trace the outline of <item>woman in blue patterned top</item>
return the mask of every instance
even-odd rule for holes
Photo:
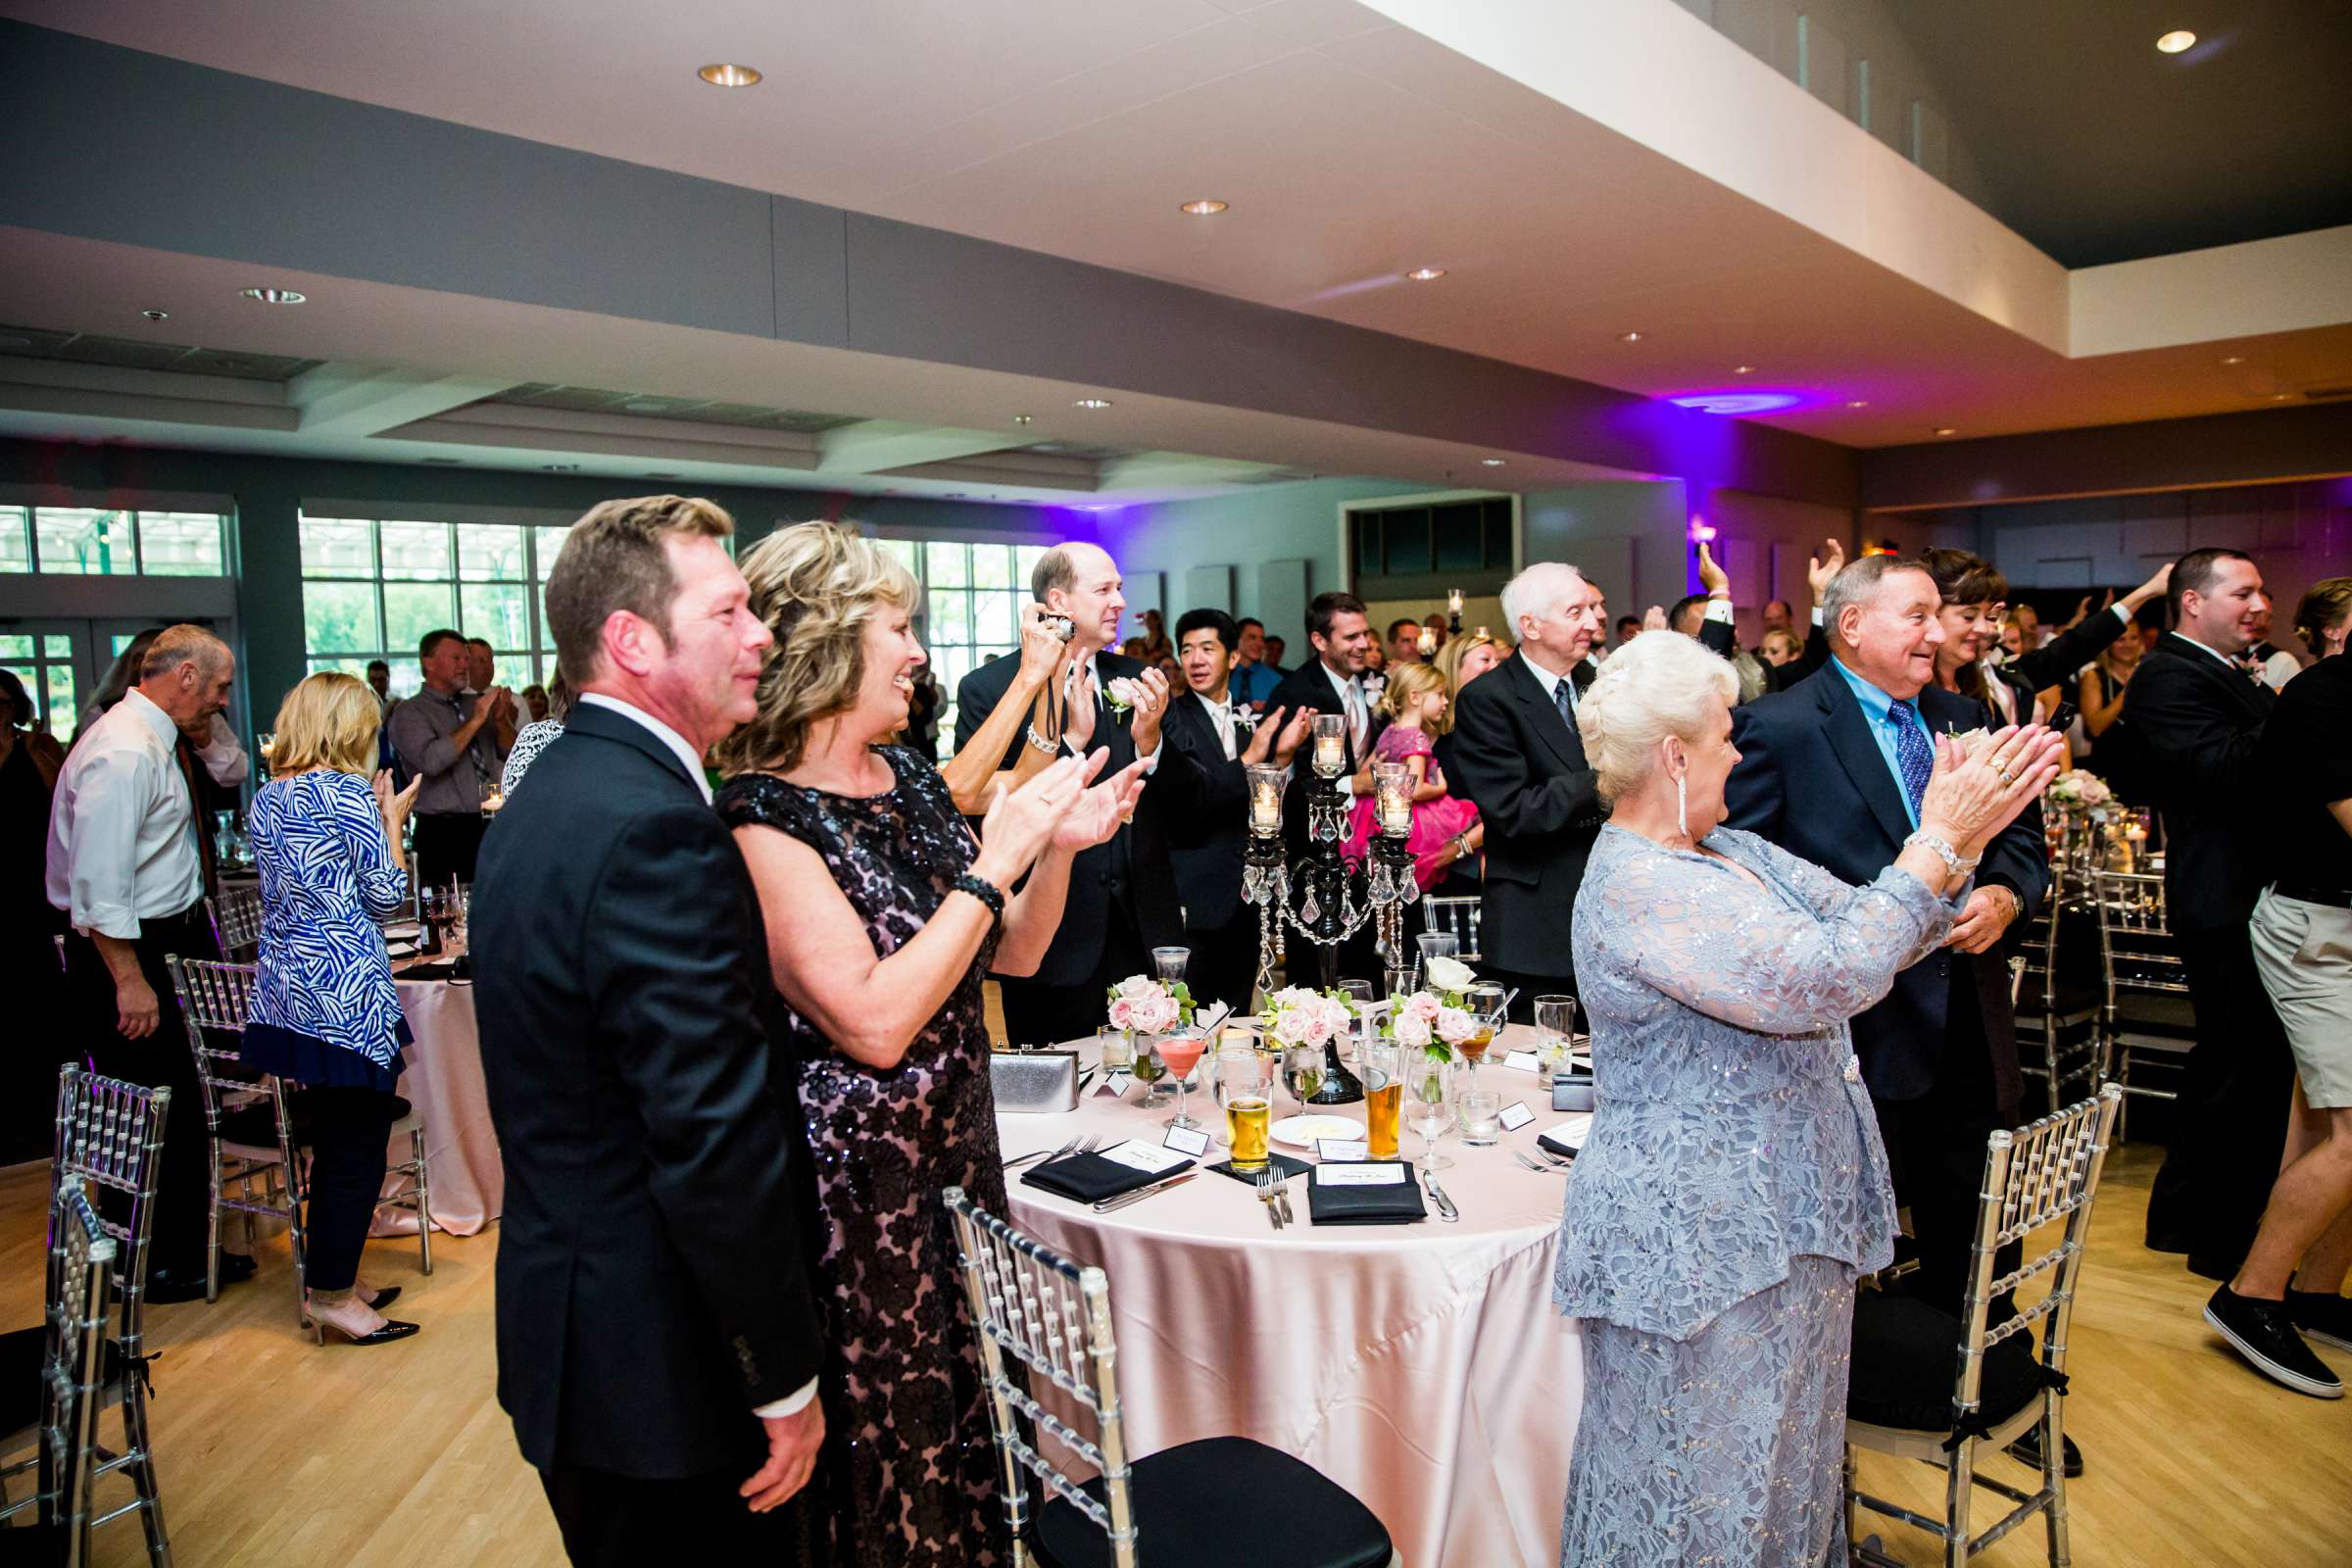
[[[1896,1220],[1884,1149],[1853,1052],[1848,1020],[1886,995],[1898,971],[1944,941],[1982,847],[2056,775],[2059,740],[2046,729],[2002,730],[1970,760],[1947,739],[1925,787],[1918,835],[1872,884],[1857,888],[1751,834],[1721,827],[1738,679],[1731,665],[1688,637],[1652,631],[1611,655],[1578,706],[1581,736],[1612,813],[1595,844],[1571,917],[1576,968],[1593,1030],[1597,1114],[1569,1181],[1553,1285],[1560,1310],[1584,1321],[1586,1395],[1572,1459],[1561,1557],[1563,1565],[1814,1565],[1844,1560],[1840,1467],[1855,1278],[1887,1263]]]
[[[418,782],[394,795],[386,774],[372,776],[380,710],[370,690],[349,673],[313,673],[289,693],[276,717],[272,779],[256,794],[248,818],[264,902],[259,975],[242,1049],[246,1062],[303,1088],[292,1104],[312,1151],[308,1222],[308,1313],[360,1345],[385,1344],[416,1333],[416,1324],[387,1321],[377,1311],[398,1290],[368,1291],[358,1284],[358,1264],[384,1177],[389,1129],[408,1109],[393,1092],[409,1035],[377,921],[407,906],[410,882],[399,844]]]

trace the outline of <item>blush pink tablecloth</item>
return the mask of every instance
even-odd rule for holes
[[[1564,1118],[1548,1109],[1547,1078],[1489,1065],[1481,1085],[1525,1101],[1537,1118],[1491,1150],[1441,1142],[1455,1166],[1439,1177],[1462,1218],[1401,1227],[1315,1227],[1308,1221],[1304,1175],[1290,1183],[1298,1223],[1276,1234],[1251,1189],[1213,1173],[1107,1215],[1008,1178],[1012,1222],[1049,1246],[1108,1272],[1130,1446],[1138,1454],[1224,1433],[1248,1436],[1304,1459],[1354,1494],[1384,1521],[1408,1568],[1548,1568],[1556,1562],[1570,1453],[1581,1403],[1581,1334],[1550,1305],[1550,1281],[1564,1178],[1526,1171],[1510,1154]],[[998,1117],[1005,1157],[1056,1147],[1080,1132],[1160,1141],[1165,1110],[1136,1104],[1140,1089],[1121,1102],[1093,1096],[1072,1113]],[[1212,1126],[1222,1118],[1207,1095],[1192,1093],[1192,1114]],[[1293,1114],[1297,1103],[1278,1090],[1276,1116]],[[1403,1151],[1417,1159],[1421,1140],[1407,1131]],[[1268,1494],[1250,1504],[1279,1510],[1284,1499]],[[1332,1112],[1361,1120],[1360,1104]]]
[[[397,1090],[425,1118],[432,1219],[439,1229],[454,1235],[475,1235],[499,1217],[503,1202],[503,1166],[486,1098],[471,985],[401,979],[397,986],[414,1040]],[[415,1234],[415,1220],[404,1210],[380,1210],[374,1234]],[[412,1157],[406,1134],[394,1139],[390,1158],[402,1162]]]

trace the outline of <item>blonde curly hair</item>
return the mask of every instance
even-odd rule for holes
[[[788,771],[802,761],[814,724],[852,709],[863,682],[863,630],[879,605],[914,611],[919,588],[907,566],[851,528],[834,522],[814,521],[784,526],[744,555],[739,565],[750,589],[749,609],[768,625],[775,640],[758,685],[758,716],[723,739],[714,750],[719,771],[728,775],[751,770]]]
[[[1617,650],[1600,664],[1595,678],[1577,701],[1578,723],[1585,755],[1596,771],[1599,798],[1608,807],[1638,788],[1658,762],[1658,743],[1669,734],[1695,743],[1712,711],[1711,697],[1729,706],[1738,702],[1739,678],[1731,664],[1691,637],[1666,631],[1648,631]]]

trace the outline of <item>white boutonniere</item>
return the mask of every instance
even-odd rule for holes
[[[1259,722],[1260,715],[1243,705],[1237,704],[1230,709],[1230,716],[1234,724],[1245,733],[1253,733]]]
[[[1139,694],[1138,683],[1131,677],[1115,677],[1107,683],[1104,693],[1105,700],[1112,711],[1115,722],[1126,723]]]
[[[1947,726],[1947,735],[1956,741],[1962,752],[1964,760],[1972,760],[1979,757],[1991,742],[1991,733],[1981,726],[1965,732],[1960,732]]]

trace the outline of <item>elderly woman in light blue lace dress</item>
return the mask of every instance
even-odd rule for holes
[[[1840,1463],[1855,1278],[1887,1263],[1896,1221],[1884,1152],[1852,1050],[1847,1020],[1886,995],[1896,972],[1940,945],[1968,889],[1973,858],[2056,774],[2055,736],[2002,730],[1969,759],[1947,738],[1923,800],[1920,834],[1874,883],[1856,888],[1748,833],[1722,828],[1737,673],[1691,638],[1646,633],[1609,658],[1579,705],[1582,738],[1612,814],[1594,847],[1572,917],[1575,963],[1593,1032],[1598,1111],[1568,1187],[1553,1293],[1563,1313],[1583,1320],[1587,1381],[1563,1526],[1562,1564],[1809,1566],[1844,1558]]]

